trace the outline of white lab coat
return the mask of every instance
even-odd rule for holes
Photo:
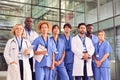
[[[26,30],[25,31],[25,38],[29,40],[31,44],[32,44],[35,39],[39,36],[38,33],[34,32],[36,31],[31,30],[30,34],[30,36]],[[33,72],[35,72],[35,60],[33,56]],[[33,44],[33,46],[34,46],[34,45]]]
[[[7,80],[21,80],[20,77],[20,72],[19,63],[18,54],[19,50],[17,41],[15,37],[13,38],[8,40],[8,41],[5,47],[4,54],[5,59],[8,65],[8,69]],[[23,56],[23,61],[24,75],[24,80],[32,80],[32,76],[29,62],[29,58],[30,57],[34,56],[33,55],[33,50],[31,49],[30,53],[29,57],[26,57],[27,56]],[[22,50],[26,49],[31,46],[30,42],[28,40],[24,39],[23,38],[22,46]],[[13,61],[14,61],[18,64],[9,64]]]
[[[72,38],[72,50],[74,54],[74,58],[73,69],[73,76],[84,76],[84,71],[83,73],[84,69],[84,60],[82,60],[83,54],[83,44],[78,35],[76,35],[76,36]],[[85,42],[87,49],[88,53],[90,56],[91,58],[94,52],[94,47],[91,40],[87,37],[86,38]],[[92,63],[92,58],[88,60],[87,61],[87,76],[92,76],[93,75],[92,68],[91,64],[92,66],[91,61]]]
[[[30,36],[26,30],[25,31],[25,38],[29,40],[31,44],[32,44],[32,43],[35,39],[36,38],[39,36],[35,31],[31,30],[30,34]]]

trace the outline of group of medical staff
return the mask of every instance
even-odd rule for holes
[[[9,39],[5,47],[4,54],[5,59],[8,65],[8,69],[7,80],[91,80],[91,76],[93,76],[94,80],[110,80],[110,54],[112,50],[112,49],[109,43],[105,38],[105,32],[102,30],[98,31],[98,36],[93,35],[92,32],[92,24],[85,25],[87,24],[83,23],[79,23],[77,28],[78,32],[79,33],[74,36],[70,35],[70,32],[72,28],[70,24],[68,23],[64,24],[63,28],[65,33],[60,35],[60,26],[56,24],[52,26],[52,36],[49,36],[48,33],[51,28],[51,24],[50,23],[46,21],[42,21],[38,22],[36,29],[36,33],[32,28],[32,18],[29,17],[25,19],[25,26],[20,25],[22,24],[17,24],[13,27],[11,31],[14,36],[13,38]]]

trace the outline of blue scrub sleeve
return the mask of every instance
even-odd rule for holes
[[[33,44],[33,50],[36,51],[38,47],[39,42],[39,38],[37,38],[33,41],[32,46]]]
[[[105,48],[105,55],[107,53],[111,53],[112,51],[112,49],[108,41]]]

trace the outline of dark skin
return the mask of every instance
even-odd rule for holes
[[[86,33],[87,37],[92,38],[92,33],[93,27],[91,26],[87,26],[86,30],[87,28],[87,35]]]
[[[25,22],[25,26],[29,31],[32,27],[32,22],[33,22],[32,18],[28,17],[27,19],[26,17],[24,24]]]

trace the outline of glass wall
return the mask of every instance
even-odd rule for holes
[[[65,23],[69,23],[72,25],[73,29],[72,34],[76,34],[76,27],[77,27],[79,23],[84,22],[87,24],[93,24],[94,30],[95,35],[99,29],[100,31],[101,29],[105,30],[106,34],[106,38],[110,43],[113,49],[113,51],[110,56],[111,56],[111,80],[118,80],[120,79],[119,74],[120,76],[120,68],[119,70],[120,64],[120,44],[119,40],[120,38],[120,0],[0,0],[0,57],[2,57],[0,62],[0,70],[3,71],[3,70],[6,71],[6,67],[4,69],[1,66],[3,64],[6,66],[3,56],[3,51],[7,40],[13,36],[11,34],[10,36],[10,31],[13,26],[18,23],[23,24],[24,26],[24,21],[26,17],[32,17],[33,19],[33,29],[35,29],[38,22],[38,21],[42,20],[46,20],[50,22],[53,26],[53,24],[57,24],[60,25],[61,29],[61,33],[63,30],[63,26]]]

